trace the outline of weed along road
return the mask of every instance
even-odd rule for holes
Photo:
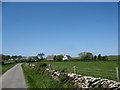
[[[0,79],[2,79],[2,88],[27,88],[24,77],[23,72],[21,65],[22,64],[18,64],[16,65],[12,68],[2,75]]]

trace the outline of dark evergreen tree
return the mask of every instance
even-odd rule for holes
[[[95,60],[97,60],[97,56],[95,54],[94,59]]]
[[[102,59],[103,61],[107,61],[108,59],[108,57],[107,56],[103,56]]]
[[[101,60],[102,58],[100,53],[98,56],[98,60]]]

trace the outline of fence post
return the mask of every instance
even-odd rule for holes
[[[116,73],[118,83],[120,80],[119,74],[119,70],[117,66],[116,68]]]
[[[74,66],[73,69],[74,69],[74,73],[77,74],[76,66]]]
[[[49,64],[49,69],[52,70],[52,66],[53,65]]]
[[[30,63],[28,63],[29,68],[30,67]]]
[[[61,71],[59,69],[59,65],[58,67],[58,71]]]
[[[62,72],[66,72],[64,70],[64,65],[62,68]]]

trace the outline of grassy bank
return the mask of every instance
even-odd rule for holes
[[[12,64],[0,65],[0,75],[4,74],[5,72],[17,64],[15,63]]]
[[[77,68],[77,74],[85,75],[87,76],[100,77],[104,79],[104,78],[114,80],[116,81],[117,80],[116,77],[116,72],[115,68],[118,66],[118,62],[109,62],[100,61],[96,62],[46,62],[47,64],[51,64],[53,69],[56,70],[62,70],[64,68],[66,72],[70,73],[68,72],[73,72],[73,67],[76,66]]]
[[[25,64],[22,65],[22,67],[24,72],[25,78],[29,89],[30,88],[67,88],[67,86],[66,85],[61,83],[57,81],[52,79],[51,77],[44,73],[45,74],[36,74],[34,68],[32,68]]]

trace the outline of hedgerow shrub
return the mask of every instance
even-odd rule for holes
[[[36,73],[41,74],[43,74],[47,66],[47,64],[43,62],[38,62],[37,64],[36,62],[35,69]]]
[[[63,67],[61,71],[62,73],[63,71],[63,73],[67,71],[67,68]]]
[[[60,77],[59,75],[59,79],[60,83],[65,84],[68,86],[66,87],[72,88],[76,88],[73,84],[72,86],[73,82],[72,84],[72,79],[69,77],[65,75],[61,75]]]

